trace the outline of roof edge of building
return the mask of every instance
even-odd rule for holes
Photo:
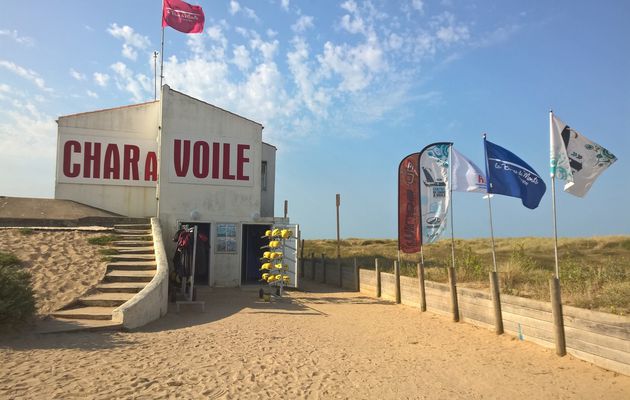
[[[137,107],[153,103],[159,103],[161,100],[152,100],[154,101],[149,101],[135,104],[131,104],[122,106],[101,109],[71,114],[59,116],[58,119],[64,118],[75,117],[83,115],[92,114],[107,111],[111,111],[128,108]]]
[[[171,88],[167,85],[163,85],[166,87],[171,91],[194,100],[210,106],[217,109],[225,112],[240,118],[252,123],[259,125],[264,130],[264,126],[260,123],[230,111],[212,104],[203,100],[194,97],[185,93],[176,90]]]

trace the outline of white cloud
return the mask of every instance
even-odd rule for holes
[[[20,66],[10,61],[0,60],[0,67],[4,68],[17,75],[32,82],[40,89],[47,92],[52,92],[52,89],[48,88],[45,83],[44,79],[40,77],[38,73],[34,71]]]
[[[422,13],[424,5],[422,0],[412,0],[411,3],[412,8]]]
[[[232,62],[242,71],[246,71],[251,66],[251,61],[249,52],[246,47],[242,45],[239,45],[234,48],[233,53],[233,57]]]
[[[306,31],[308,29],[313,27],[313,17],[311,16],[307,16],[303,15],[298,18],[298,19],[295,24],[292,25],[291,28],[294,32],[299,33]]]
[[[98,94],[90,90],[87,90],[86,93],[88,96],[96,99],[99,98]]]
[[[459,24],[457,23],[453,14],[446,12],[435,18],[433,25],[437,27],[435,35],[438,41],[442,42],[444,44],[449,45],[465,41],[469,39],[470,35],[468,27],[464,24]]]
[[[266,30],[266,34],[269,38],[273,38],[277,36],[278,34],[278,32],[273,30],[274,29],[268,29]]]
[[[109,67],[115,72],[114,78],[117,86],[120,90],[124,90],[132,95],[132,100],[137,102],[147,100],[149,93],[153,91],[153,83],[145,74],[134,74],[132,70],[127,67],[127,65],[121,62],[116,62]]]
[[[242,13],[247,17],[255,21],[259,21],[259,17],[256,15],[255,11],[247,7],[241,6],[240,3],[234,0],[231,0],[229,4],[229,11],[231,15],[235,15],[238,13]]]
[[[99,86],[104,87],[106,87],[110,78],[108,74],[96,72],[93,75],[94,82]]]
[[[6,36],[12,39],[19,44],[20,44],[28,46],[33,46],[35,41],[31,38],[26,36],[21,36],[19,35],[17,30],[0,30],[0,36]]]
[[[74,79],[78,81],[82,81],[86,80],[86,75],[77,71],[73,68],[70,68],[69,73],[70,71],[70,74]]]
[[[286,11],[290,10],[289,9],[290,4],[290,0],[281,0],[281,7]]]
[[[215,42],[219,43],[223,48],[227,47],[227,40],[223,33],[222,27],[219,25],[212,25],[214,26],[207,27],[206,30],[208,36]]]
[[[116,38],[124,41],[122,51],[123,56],[134,61],[137,59],[137,50],[145,50],[151,45],[149,38],[146,36],[141,35],[135,32],[133,28],[126,25],[121,27],[114,23],[107,29],[107,32]]]
[[[341,8],[351,13],[357,13],[358,9],[358,7],[355,1],[353,0],[348,0],[341,4]]]
[[[262,55],[264,60],[270,60],[274,58],[277,52],[279,44],[279,40],[274,40],[270,42],[264,41],[258,36],[250,41],[250,47],[254,50],[258,50]]]

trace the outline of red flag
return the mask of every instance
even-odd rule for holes
[[[420,208],[419,159],[420,153],[413,153],[402,160],[399,166],[398,202],[399,200],[398,211],[399,249],[404,253],[414,253],[419,252],[422,244],[420,222]]]
[[[205,17],[201,6],[194,6],[180,0],[164,0],[163,5],[163,14],[162,27],[169,26],[183,33],[199,33],[203,32]]]

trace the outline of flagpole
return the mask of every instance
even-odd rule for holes
[[[489,216],[491,239],[492,248],[493,268],[493,272],[497,272],[496,256],[494,235],[493,230],[493,223],[491,203],[491,195],[490,190],[487,190],[486,197],[487,195],[489,210]],[[489,189],[490,182],[489,181],[489,168],[487,155],[486,150],[485,142],[486,138],[486,134],[484,132],[483,136],[484,142],[484,150],[486,162],[486,173],[487,177],[486,178],[488,182],[486,187]]]
[[[551,173],[552,199],[552,211],[553,217],[554,239],[554,246],[555,268],[555,275],[556,279],[559,279],[559,267],[558,254],[557,231],[557,220],[556,201],[555,178],[555,171]],[[554,137],[553,136],[553,112],[554,111],[550,110],[549,115],[549,120],[550,138]]]
[[[449,189],[450,211],[451,249],[452,266],[455,270],[455,266],[454,233],[453,210],[452,182],[452,144],[449,148],[449,170],[448,183]]]
[[[163,73],[164,50],[164,32],[165,30],[163,25],[161,35],[161,52],[160,71],[160,88],[162,87],[163,83],[164,74]]]

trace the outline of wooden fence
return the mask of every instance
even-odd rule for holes
[[[567,306],[563,306],[563,326],[566,343],[566,351],[576,357],[607,369],[630,376],[630,317],[616,315]],[[421,308],[420,283],[418,278],[399,276],[399,286],[395,275],[361,267],[355,265],[341,265],[341,274],[336,260],[311,256],[300,263],[301,278],[341,287],[351,290],[355,290],[370,296],[377,297],[379,292],[381,298],[394,301],[399,298],[401,303],[414,307]],[[522,340],[530,341],[545,347],[557,349],[554,320],[551,303],[502,294],[500,300],[502,323],[505,333],[515,336]],[[456,291],[457,307],[457,320],[494,330],[496,326],[494,305],[490,291],[476,290],[457,287]],[[427,310],[435,313],[452,316],[454,312],[451,294],[451,286],[425,280],[424,284]]]

